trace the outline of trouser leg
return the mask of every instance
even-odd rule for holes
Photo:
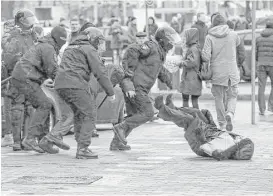
[[[266,108],[265,97],[265,91],[267,76],[267,74],[265,66],[259,66],[258,69],[258,87],[259,85],[258,90],[258,102],[260,113],[262,114],[264,113]]]
[[[229,84],[228,90],[226,91],[227,101],[227,108],[226,112],[228,113],[232,113],[233,117],[234,116],[236,108],[237,101],[238,91],[238,86],[237,84],[232,86]]]
[[[189,95],[183,94],[182,93],[183,107],[189,107]]]
[[[223,96],[225,92],[227,87],[219,85],[214,85],[214,83],[211,90],[213,97],[214,95],[216,109],[218,124],[219,122],[220,127],[222,127],[226,124],[225,115],[225,108],[223,100]]]
[[[2,134],[4,135],[13,133],[12,132],[12,128],[11,113],[11,99],[7,97],[4,97],[4,108],[5,122],[5,126],[6,128],[4,133]]]
[[[131,129],[131,130],[147,122],[153,118],[154,114],[153,107],[149,97],[147,93],[141,90],[136,90],[136,94],[134,100],[132,100],[133,102],[132,106],[136,108],[137,113],[135,113],[130,117],[126,118],[124,122],[122,123],[123,125],[123,127],[122,127],[124,130]]]
[[[192,104],[193,108],[199,109],[198,100],[199,96],[192,95],[191,98],[192,100]]]
[[[187,128],[194,119],[195,118],[191,115],[187,113],[182,110],[178,110],[169,108],[169,107],[165,105],[160,108],[158,116],[159,117],[166,121],[170,121],[175,123],[178,126],[183,128]]]
[[[268,74],[270,78],[271,82],[271,91],[269,96],[268,105],[268,111],[269,111],[273,112],[273,66],[269,67],[268,68]]]
[[[24,105],[22,104],[13,104],[11,110],[12,129],[13,136],[14,142],[15,143],[21,143],[21,132],[23,128],[24,114]]]
[[[62,89],[64,90],[62,96],[66,102],[70,104],[75,116],[79,119],[79,124],[76,128],[76,132],[79,127],[80,129],[79,134],[74,133],[76,134],[79,149],[86,148],[91,144],[91,140],[92,132],[95,128],[95,118],[94,114],[95,106],[94,101],[95,101],[92,97],[87,91],[79,89]]]

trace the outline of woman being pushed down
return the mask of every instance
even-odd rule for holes
[[[184,136],[191,148],[197,155],[205,157],[211,157],[217,160],[224,160],[228,159],[241,160],[249,160],[252,158],[254,151],[254,143],[248,138],[243,138],[243,136],[230,132],[218,129],[215,123],[209,110],[204,109],[200,110],[198,109],[185,107],[179,108],[175,107],[172,101],[172,96],[171,94],[166,97],[166,103],[164,104],[163,100],[163,96],[158,96],[155,100],[155,106],[159,111],[158,117],[159,117],[166,121],[170,121],[174,122],[178,126],[184,128],[185,133]]]

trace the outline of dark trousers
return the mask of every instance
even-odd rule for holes
[[[265,93],[266,82],[268,77],[270,78],[271,82],[271,91],[268,102],[268,111],[269,111],[273,112],[273,66],[264,66],[260,65],[258,68],[258,82],[259,86],[258,91],[258,99],[259,109],[261,113],[264,113],[265,109],[266,111]]]
[[[91,140],[92,132],[95,128],[96,115],[95,114],[96,110],[95,105],[96,104],[94,98],[91,93],[90,94],[87,90],[77,89],[57,89],[57,91],[62,99],[70,106],[73,111],[74,115],[74,126],[75,140],[77,141],[79,149],[88,147],[91,143]]]
[[[136,90],[136,94],[134,98],[129,99],[128,97],[125,97],[126,106],[126,110],[129,116],[122,123],[123,128],[127,131],[127,130],[131,130],[147,122],[153,118],[154,114],[153,107],[149,97],[148,93],[142,90]]]
[[[199,96],[193,95],[191,95],[191,99],[193,108],[195,108],[199,109],[198,100]],[[189,101],[190,95],[186,94],[182,94],[183,106],[184,107],[189,107]]]
[[[43,128],[48,118],[52,105],[51,101],[49,100],[43,91],[38,83],[33,82],[29,80],[21,81],[14,79],[12,79],[11,83],[17,89],[19,93],[24,95],[26,100],[27,101],[36,109],[33,114],[30,121],[29,125],[27,138],[31,139],[32,138],[41,137],[39,136],[43,135],[47,133],[43,133]]]

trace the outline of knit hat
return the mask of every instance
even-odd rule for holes
[[[144,32],[138,32],[136,35],[136,37],[146,37],[148,35]]]
[[[270,18],[269,17],[266,23],[266,28],[273,28],[273,17]]]
[[[221,15],[220,14],[216,15],[213,19],[212,23],[212,27],[218,26],[221,25],[225,25],[226,23],[226,19]]]

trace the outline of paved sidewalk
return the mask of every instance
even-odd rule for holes
[[[252,90],[251,83],[247,82],[241,82],[239,85],[239,89],[238,100],[242,100],[246,101],[247,100],[251,100],[251,96]],[[151,93],[153,97],[154,96],[155,97],[160,94],[164,94],[166,95],[170,93],[170,92],[173,93],[173,98],[181,100],[182,99],[182,95],[176,90],[168,91],[170,90],[161,90],[159,91],[155,91]],[[212,96],[211,89],[209,88],[205,88],[202,90],[202,94],[199,99],[202,100],[212,100],[215,98]],[[267,83],[265,93],[266,100],[268,100],[271,89],[271,85],[268,81]],[[258,98],[258,84],[256,81],[255,89],[256,101]]]
[[[58,155],[40,154],[33,152],[13,152],[11,148],[2,148],[2,165],[1,169],[2,175],[2,195],[169,195],[177,195],[181,196],[194,195],[228,195],[273,195],[273,152],[273,115],[269,114],[263,117],[257,116],[257,125],[250,125],[250,102],[239,102],[235,122],[236,132],[251,138],[255,144],[255,153],[251,161],[223,161],[219,162],[209,158],[197,157],[190,149],[183,136],[183,129],[176,127],[173,123],[161,121],[148,123],[136,129],[128,139],[132,147],[132,151],[122,152],[110,152],[108,148],[113,135],[112,131],[99,131],[100,137],[92,140],[92,149],[99,153],[99,160],[75,160],[76,146],[73,136],[66,136],[64,140],[72,146],[70,151],[61,151]],[[215,118],[215,111],[211,102],[201,102],[200,107],[211,109]]]

